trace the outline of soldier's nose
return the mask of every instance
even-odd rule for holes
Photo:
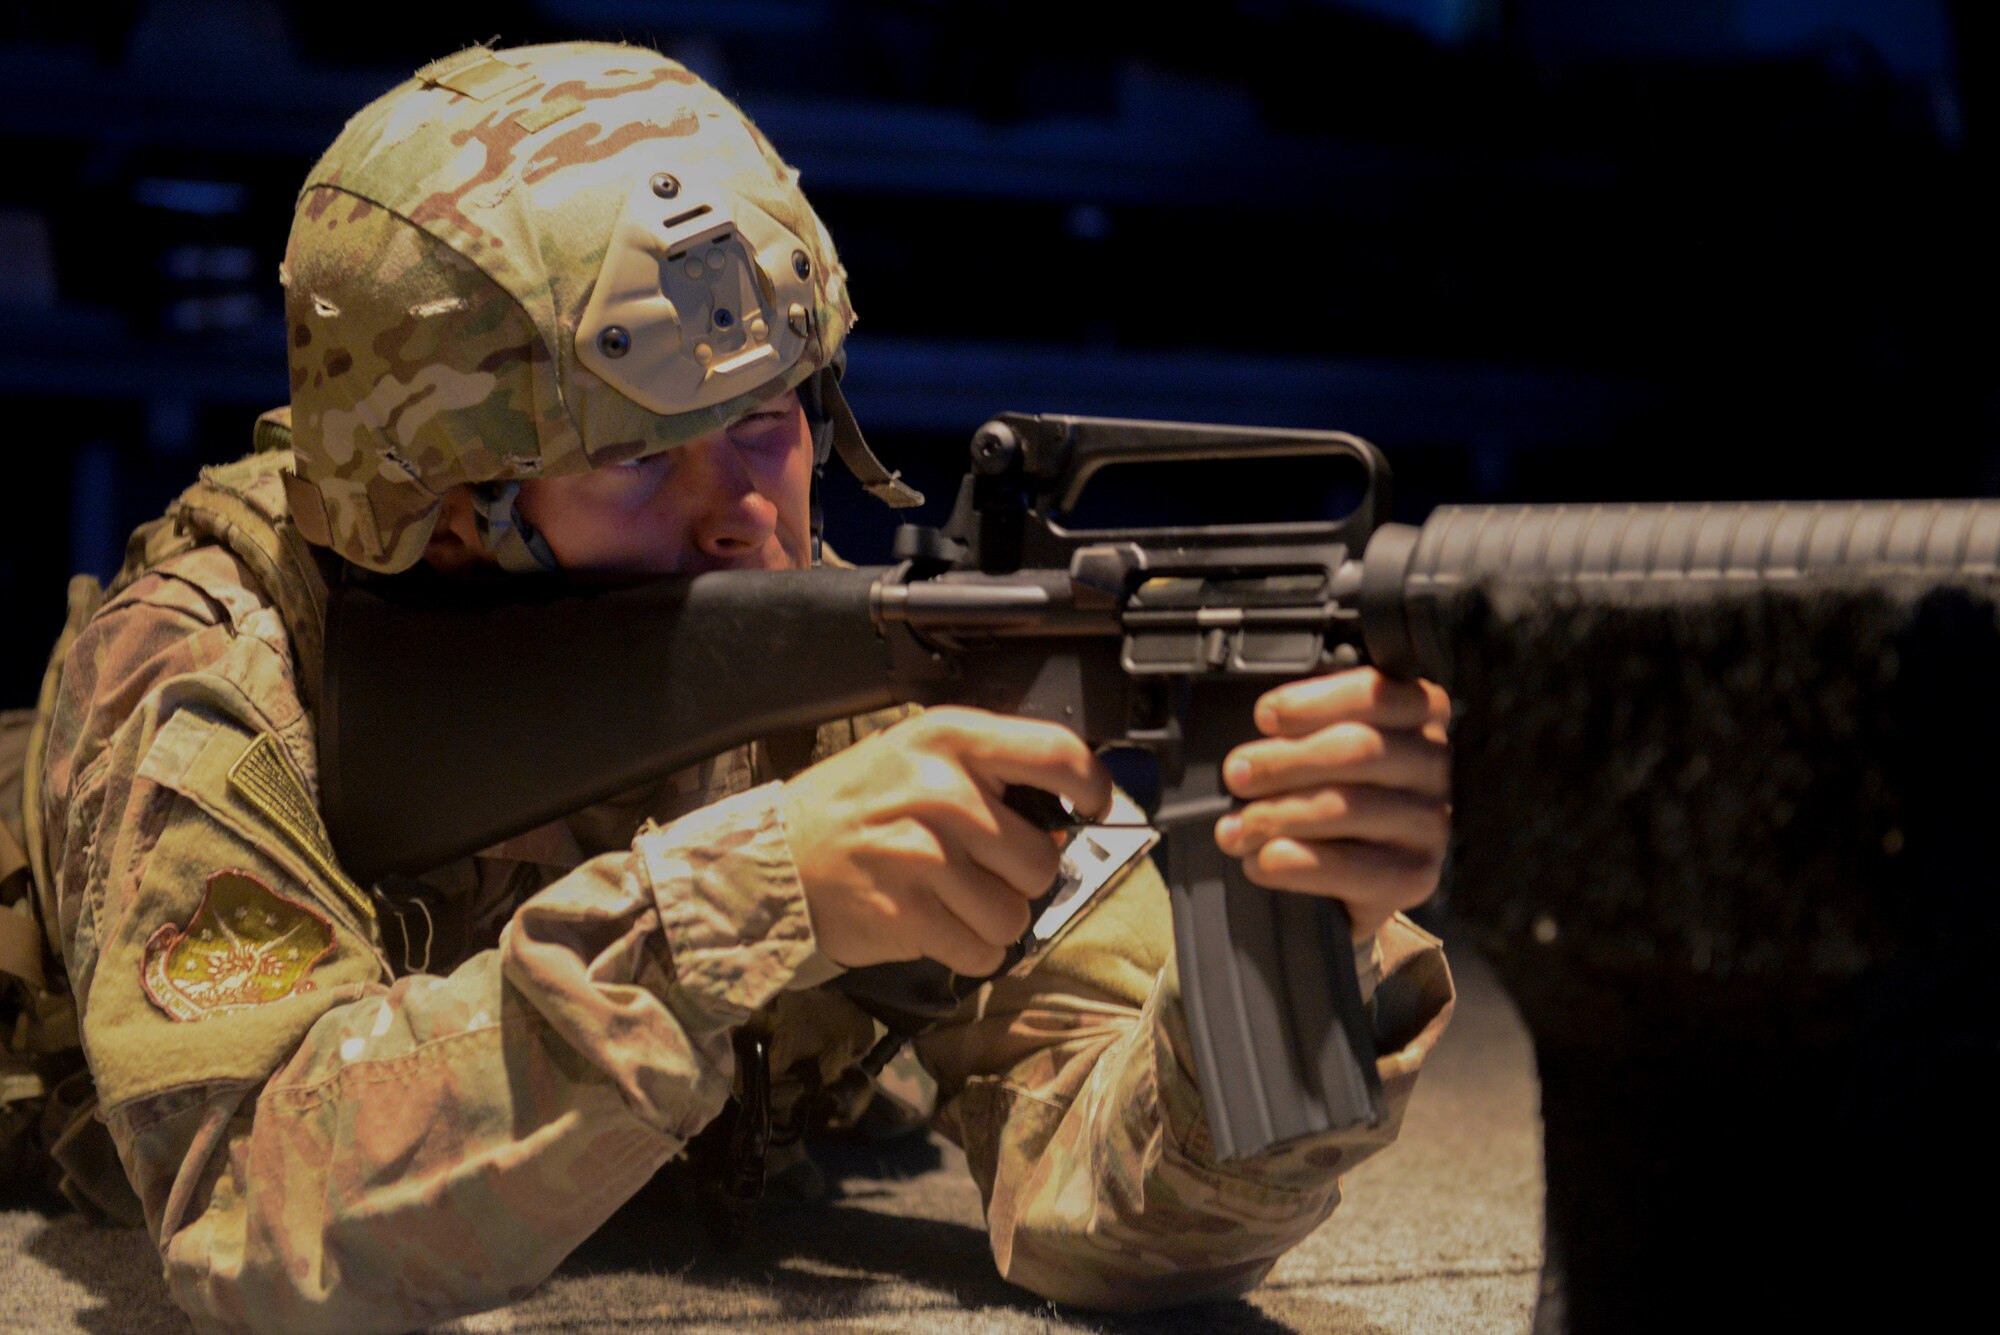
[[[753,477],[727,439],[698,441],[703,466],[692,517],[691,535],[698,552],[712,560],[727,561],[749,557],[763,548],[775,535],[779,515],[775,503],[758,491]]]

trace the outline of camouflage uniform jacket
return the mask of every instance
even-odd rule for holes
[[[319,636],[291,634],[262,581],[230,543],[184,540],[112,596],[75,638],[56,694],[43,771],[51,927],[59,936],[105,1118],[160,1251],[173,1295],[204,1330],[395,1331],[521,1298],[716,1115],[731,1093],[733,1031],[755,1016],[771,1026],[774,1073],[815,1063],[827,1079],[853,1064],[879,1030],[824,982],[838,971],[817,950],[770,784],[740,752],[666,784],[639,809],[596,810],[427,877],[487,941],[457,964],[393,958],[374,901],[334,865],[317,813],[314,733],[298,646]],[[1165,889],[1143,859],[1030,975],[987,988],[918,1045],[941,1090],[936,1124],[963,1145],[985,1198],[996,1264],[1008,1279],[1057,1300],[1124,1309],[1247,1290],[1338,1203],[1338,1174],[1391,1139],[1421,1062],[1449,1015],[1451,986],[1435,941],[1401,920],[1383,934],[1371,969],[1386,1032],[1381,1074],[1397,1116],[1377,1132],[1335,1136],[1243,1163],[1212,1157],[1178,1004]],[[275,456],[258,456],[223,471],[254,505],[284,522]]]

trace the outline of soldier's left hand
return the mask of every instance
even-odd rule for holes
[[[1214,834],[1223,852],[1241,858],[1248,879],[1270,888],[1337,897],[1348,906],[1357,943],[1374,934],[1397,911],[1418,906],[1435,892],[1448,841],[1450,814],[1449,696],[1431,681],[1399,682],[1366,667],[1280,686],[1259,698],[1254,717],[1262,738],[1238,747],[1225,759],[1224,782],[1246,805],[1219,821]]]

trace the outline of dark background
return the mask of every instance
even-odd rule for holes
[[[0,18],[0,410],[8,438],[0,520],[0,704],[29,702],[72,570],[112,571],[127,529],[158,511],[201,465],[247,451],[251,416],[286,393],[277,270],[296,184],[348,114],[432,57],[497,34],[504,44],[580,36],[647,41],[682,59],[741,102],[801,172],[850,269],[859,312],[849,392],[879,451],[930,491],[937,518],[978,422],[999,408],[1347,428],[1383,445],[1397,465],[1396,518],[1415,521],[1441,501],[1993,495],[2000,471],[1992,361],[1994,216],[1977,187],[1994,163],[1993,21],[1979,0],[1215,0],[1169,22],[1157,7],[983,0],[503,0],[460,9],[362,0],[306,7],[262,0],[116,0],[96,5],[9,7]],[[848,484],[830,498],[832,538],[856,560],[882,557],[890,524]]]

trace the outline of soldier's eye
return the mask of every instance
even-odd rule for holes
[[[662,451],[657,453],[612,465],[604,471],[605,482],[620,496],[648,494],[662,482],[672,469],[673,451]]]
[[[730,439],[738,445],[755,447],[775,444],[789,440],[787,429],[791,415],[788,411],[768,411],[748,414],[731,425],[729,431]]]

